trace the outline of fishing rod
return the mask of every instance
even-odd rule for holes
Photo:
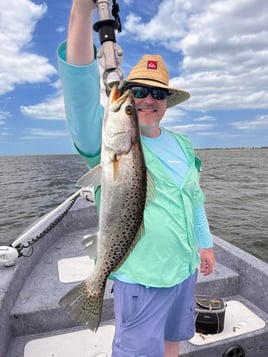
[[[119,15],[119,6],[115,0],[113,0],[112,14],[114,17],[114,19],[111,18],[110,11],[110,0],[93,0],[96,4],[98,12],[99,20],[94,24],[93,29],[99,33],[99,37],[100,41],[102,47],[98,51],[97,56],[100,64],[104,70],[103,75],[103,82],[105,86],[107,94],[109,94],[111,89],[109,85],[108,78],[112,73],[118,77],[119,81],[119,88],[122,88],[123,84],[123,73],[119,66],[121,64],[123,57],[123,51],[116,43],[115,30],[121,33],[121,21]]]

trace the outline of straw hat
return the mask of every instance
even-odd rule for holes
[[[163,58],[159,55],[144,55],[141,59],[133,68],[130,72],[125,83],[125,85],[132,83],[168,89],[170,94],[167,98],[167,106],[168,108],[176,105],[190,98],[190,94],[187,92],[182,90],[169,87],[169,73],[167,67],[164,62]]]

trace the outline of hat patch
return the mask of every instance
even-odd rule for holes
[[[147,63],[147,69],[156,70],[157,70],[158,63],[157,61],[149,60]]]

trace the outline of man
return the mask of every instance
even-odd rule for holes
[[[200,270],[205,276],[212,272],[215,264],[212,241],[204,208],[204,196],[199,185],[200,160],[195,157],[192,145],[187,137],[173,133],[161,127],[160,123],[167,109],[188,99],[190,95],[184,91],[170,87],[168,71],[162,57],[157,55],[145,55],[130,72],[125,87],[130,88],[134,96],[139,117],[139,121],[146,164],[152,173],[157,188],[157,197],[144,212],[145,233],[124,264],[114,273],[115,335],[113,343],[113,357],[141,356],[156,357],[177,357],[179,353],[179,341],[190,339],[194,333],[194,292],[197,274],[197,268],[201,260]],[[92,18],[96,6],[93,0],[73,0],[70,19],[67,44],[61,44],[59,48],[59,65],[63,86],[67,122],[76,148],[91,168],[100,161],[101,132],[103,108],[100,104],[100,80],[97,61],[95,61],[92,28]]]

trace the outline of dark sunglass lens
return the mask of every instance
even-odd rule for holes
[[[133,94],[134,98],[136,98],[140,99],[145,98],[148,94],[148,89],[144,87],[132,87],[131,90]]]
[[[153,98],[158,100],[162,100],[166,98],[168,94],[168,91],[164,89],[156,88],[155,89],[153,88],[151,92]]]
[[[162,88],[148,87],[130,87],[131,90],[133,94],[134,98],[138,99],[142,99],[146,98],[149,93],[150,93],[153,98],[157,100],[161,100],[165,99],[168,95],[168,90]]]

